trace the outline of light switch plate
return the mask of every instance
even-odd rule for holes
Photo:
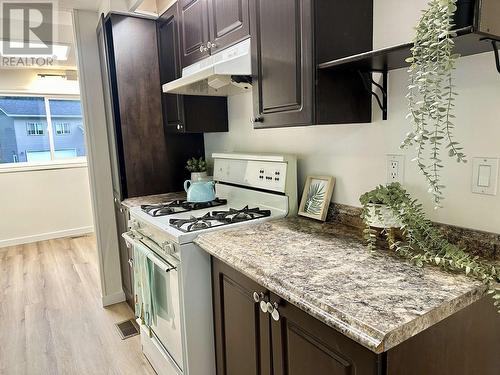
[[[477,158],[473,158],[472,163],[473,167],[472,188],[473,193],[488,195],[496,195],[497,193],[498,174],[499,158]]]

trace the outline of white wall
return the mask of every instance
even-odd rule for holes
[[[429,216],[436,221],[500,233],[500,196],[484,196],[471,193],[472,163],[459,165],[450,159],[446,160],[442,179],[446,186],[444,208],[434,211],[431,197],[427,192],[426,183],[411,160],[414,156],[412,151],[404,152],[399,150],[399,144],[410,128],[406,119],[407,105],[405,98],[408,76],[404,69],[389,73],[389,121],[382,121],[379,109],[374,105],[374,118],[372,124],[336,125],[254,130],[249,120],[252,115],[251,94],[242,94],[229,98],[229,132],[222,134],[206,134],[205,141],[207,157],[218,151],[253,151],[296,154],[299,159],[299,187],[301,192],[306,175],[315,174],[329,174],[338,178],[332,201],[359,206],[358,198],[364,192],[385,181],[386,169],[386,153],[406,154],[405,182],[408,189],[425,204]],[[457,139],[461,140],[469,158],[487,156],[500,158],[500,77],[495,68],[493,53],[461,58],[456,73],[458,90],[456,129]],[[375,0],[375,14],[374,37],[375,49],[412,39],[412,29],[418,17],[418,10],[424,8],[427,0]]]
[[[93,231],[93,224],[88,175],[86,164],[78,163],[69,168],[34,170],[12,170],[0,165],[0,247],[59,237],[88,233]],[[61,80],[40,80],[37,76],[40,70],[22,69],[18,70],[6,69],[0,69],[0,93],[5,94],[12,93],[35,94],[64,94],[79,95],[78,82]]]
[[[81,85],[83,112],[87,128],[87,145],[90,153],[88,157],[92,190],[92,199],[98,248],[101,283],[102,302],[104,306],[126,300],[122,289],[117,234],[114,209],[109,149],[106,127],[106,116],[103,101],[103,90],[96,34],[96,29],[99,17],[97,12],[78,10],[74,10],[74,25]]]
[[[75,235],[92,232],[93,226],[87,166],[79,166],[62,169],[26,171],[10,173],[0,172],[0,247],[46,239]]]

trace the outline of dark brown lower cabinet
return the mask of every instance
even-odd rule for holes
[[[377,354],[345,336],[274,294],[219,260],[212,258],[215,340],[218,375],[494,375],[500,374],[500,319],[488,296],[482,299],[382,354]],[[268,313],[262,312],[256,299],[262,299],[277,307],[280,319],[276,320]]]
[[[254,302],[253,292],[264,295],[267,291],[262,287],[221,262],[213,260],[212,264],[213,280],[214,312],[215,319],[214,324],[215,329],[216,359],[217,374],[254,375],[271,375],[271,357],[270,322],[267,314],[261,312],[258,303]]]
[[[382,358],[365,348],[289,303],[271,293],[270,298],[272,304],[278,306],[279,320],[270,319],[271,325],[272,346],[274,375],[303,375],[307,374],[322,375],[343,375],[358,374],[375,375],[379,374],[379,362]]]
[[[217,358],[217,375],[224,375],[347,375],[354,374],[378,375],[378,356],[302,311],[269,292],[264,288],[222,262],[212,259],[216,354]],[[279,304],[280,319],[276,321],[267,313],[262,312],[254,297],[254,293],[268,302]]]
[[[127,246],[126,242],[120,234],[124,233],[128,231],[128,211],[122,206],[119,199],[115,197],[115,211],[119,249],[120,267],[123,291],[124,291],[127,303],[132,307],[134,306],[133,285],[133,271],[131,267],[133,258],[132,249]]]

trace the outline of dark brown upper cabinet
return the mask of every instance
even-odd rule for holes
[[[208,8],[207,0],[178,0],[181,21],[180,23],[181,51],[182,55],[181,58],[183,67],[188,66],[195,62],[208,56],[210,52],[207,46],[209,39]]]
[[[371,96],[357,72],[345,72],[339,73],[319,71],[316,65],[329,60],[333,56],[342,57],[370,50],[372,46],[373,24],[373,0],[350,1],[312,0],[250,0],[250,14],[251,24],[254,116],[252,120],[256,128],[363,122],[371,122]]]
[[[204,58],[236,43],[250,36],[249,9],[248,0],[179,0],[180,14],[181,23],[180,30],[181,48],[182,54],[181,59],[182,67],[188,66]]]
[[[189,176],[184,167],[188,157],[204,155],[204,145],[203,134],[166,134],[164,124],[156,21],[149,18],[112,13],[102,19],[97,30],[102,73],[109,145],[114,192],[115,197],[120,201],[129,198],[182,190],[182,182]]]
[[[211,54],[215,53],[240,41],[248,37],[250,34],[249,9],[248,0],[208,0],[208,4],[210,32],[210,50]]]
[[[163,119],[167,133],[188,133],[221,132],[228,131],[227,97],[186,96],[162,93]],[[175,3],[157,20],[158,30],[160,77],[161,85],[173,81],[181,76],[181,70],[179,40],[179,3]]]

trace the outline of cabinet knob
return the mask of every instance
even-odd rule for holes
[[[278,303],[274,302],[275,303],[267,302],[267,312],[270,313],[274,321],[279,321],[280,317],[280,315],[278,309],[279,306]]]
[[[259,117],[261,116],[257,117],[256,117],[251,120],[253,124],[254,123],[263,123],[264,121],[263,117]]]
[[[253,292],[253,298],[256,303],[260,303],[259,302],[264,300],[264,297],[265,299],[264,293],[260,292],[261,293],[255,292]]]
[[[131,257],[128,261],[130,267],[133,268],[133,260]]]
[[[267,309],[268,305],[266,301],[262,300],[259,305],[261,310],[263,313],[267,313],[268,311]]]
[[[253,298],[256,303],[260,302],[260,297],[258,293],[257,292],[253,292]]]
[[[204,52],[204,48],[205,48],[202,44],[199,49],[201,51],[199,52]]]
[[[208,42],[207,44],[207,48],[209,49],[213,48],[216,48],[217,45],[216,44],[212,42]]]
[[[271,315],[273,319],[273,320],[278,321],[280,320],[280,316],[279,312],[277,308],[275,308],[271,314]]]

